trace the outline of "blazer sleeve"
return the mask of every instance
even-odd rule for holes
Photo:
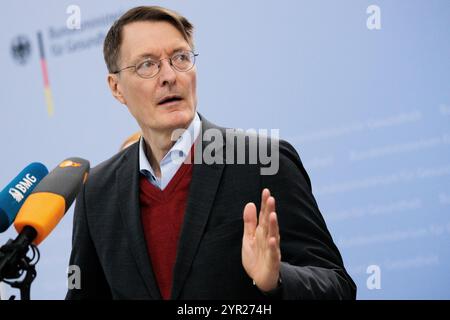
[[[80,271],[80,277],[81,288],[68,289],[66,300],[97,299],[112,299],[111,293],[90,234],[87,218],[85,195],[85,185],[80,193],[77,198],[74,214],[73,226],[72,249],[69,265],[78,266]]]
[[[274,175],[261,175],[261,188],[268,187],[276,201],[276,209],[280,230],[281,265],[280,272],[281,284],[277,297],[284,299],[356,299],[356,285],[346,271],[340,254],[329,232],[312,193],[311,182],[297,152],[287,141],[279,140],[279,166],[278,173]]]

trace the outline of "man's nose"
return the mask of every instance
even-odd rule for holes
[[[161,86],[174,84],[176,79],[176,72],[171,64],[170,59],[164,59],[160,61],[159,81],[159,82]]]

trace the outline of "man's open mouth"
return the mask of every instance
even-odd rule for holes
[[[168,95],[170,96],[163,97],[158,103],[158,105],[161,105],[168,104],[182,100],[181,96],[177,95]]]

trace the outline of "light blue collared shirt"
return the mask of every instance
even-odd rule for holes
[[[147,158],[145,151],[145,143],[143,137],[140,138],[139,145],[139,165],[140,173],[146,176],[149,182],[160,189],[164,190],[183,163],[191,150],[192,145],[199,135],[201,126],[201,120],[196,112],[194,118],[187,129],[184,132],[178,139],[169,151],[160,162],[161,179],[156,176]]]

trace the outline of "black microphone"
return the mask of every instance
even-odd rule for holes
[[[30,239],[35,245],[39,245],[50,233],[56,226],[70,207],[87,179],[90,166],[89,161],[76,157],[64,160],[41,181],[26,200],[20,209],[14,222],[14,226],[19,234],[24,233],[24,236]],[[28,229],[35,229],[33,231]]]
[[[36,246],[44,240],[56,226],[70,207],[87,179],[90,166],[89,161],[77,157],[65,159],[39,183],[25,201],[19,211],[14,222],[14,226],[19,234],[15,240],[9,240],[5,245],[0,248],[0,281],[19,278],[26,271],[24,279],[19,282],[4,281],[7,283],[21,290],[21,298],[25,300],[29,299],[30,286],[36,275],[35,266],[37,261],[33,263],[33,259],[37,256],[39,261],[39,251]],[[33,252],[33,256],[31,259],[26,256],[30,246]]]

